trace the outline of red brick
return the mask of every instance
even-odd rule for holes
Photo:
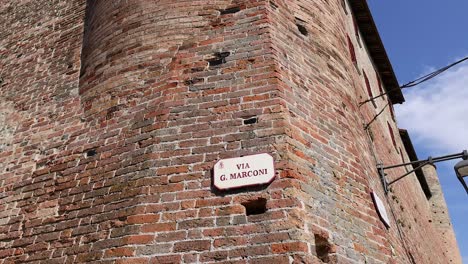
[[[146,224],[141,227],[141,231],[145,233],[152,232],[159,232],[172,231],[176,230],[176,223],[174,222],[170,222],[172,223],[160,223]]]
[[[136,224],[151,223],[155,222],[160,219],[158,218],[161,217],[157,214],[154,214],[150,215],[141,215],[129,216],[126,221],[130,224]]]
[[[278,264],[289,263],[289,257],[287,256],[273,256],[275,257],[270,257],[256,258],[252,259],[250,263],[261,264],[265,263],[274,264]]]
[[[193,241],[188,241],[178,242],[174,244],[174,251],[177,252],[199,251],[201,251],[210,250],[211,244],[210,240],[195,240]]]
[[[271,246],[272,252],[278,254],[290,252],[308,252],[308,246],[306,243],[302,242],[291,242],[287,243],[273,244]]]
[[[151,259],[149,263],[152,264],[170,264],[181,263],[181,256],[179,255],[171,255],[167,256],[156,256],[152,258]]]
[[[150,263],[150,259],[148,258],[126,258],[122,259],[116,259],[115,262],[117,264],[146,264]]]
[[[146,244],[152,242],[154,239],[154,235],[130,235],[132,236],[125,237],[125,239],[124,241],[128,244]]]
[[[116,257],[128,257],[133,256],[135,251],[134,248],[122,247],[124,248],[115,248],[106,250],[104,254],[105,257],[111,257],[109,258]]]

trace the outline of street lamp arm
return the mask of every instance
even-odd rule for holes
[[[464,150],[463,152],[455,154],[447,155],[439,157],[434,158],[432,157],[428,157],[427,159],[423,160],[413,161],[405,163],[387,166],[383,166],[382,169],[388,169],[405,166],[409,165],[418,164],[425,162],[427,162],[430,164],[454,159],[461,158],[464,160],[468,160],[468,151]]]
[[[388,191],[388,187],[393,184],[406,177],[415,171],[419,170],[426,165],[444,161],[456,159],[461,158],[466,162],[468,159],[468,151],[464,150],[463,152],[455,154],[447,155],[439,157],[428,157],[428,159],[415,161],[399,164],[387,166],[383,166],[383,164],[378,164],[377,167],[384,189],[385,193],[389,192]],[[408,165],[417,165],[417,167],[410,171],[389,182],[387,181],[386,177],[385,170],[400,167],[406,166]],[[466,184],[463,180],[462,177],[458,176],[464,187],[468,194],[468,188]]]
[[[410,171],[394,180],[393,180],[388,183],[388,187],[389,186],[398,181],[404,178],[409,175],[415,171],[420,169],[426,165],[431,164],[432,164],[432,163],[428,161],[424,161],[420,163],[419,166]]]

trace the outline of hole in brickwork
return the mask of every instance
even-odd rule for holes
[[[296,24],[298,29],[302,35],[307,36],[308,36],[308,32],[304,25],[298,24]]]
[[[88,150],[86,153],[86,156],[89,157],[95,156],[97,153],[98,152],[94,149],[90,149],[92,150]]]
[[[329,242],[328,239],[323,236],[319,234],[314,234],[315,242],[315,248],[317,256],[322,262],[327,263],[331,260],[329,255],[331,252],[332,246]]]
[[[187,85],[191,85],[202,82],[205,80],[202,78],[194,78],[184,81],[184,84]]]
[[[232,54],[229,52],[218,52],[214,54],[214,58],[208,60],[210,66],[215,66],[220,65],[226,63],[226,58]]]
[[[295,17],[296,23],[296,25],[300,33],[305,36],[308,36],[308,31],[305,25],[306,23],[307,22],[297,17]]]
[[[256,117],[251,117],[253,118],[246,119],[243,121],[244,125],[248,125],[258,123],[258,118]]]
[[[264,198],[257,198],[259,199],[248,201],[240,204],[245,207],[247,216],[252,215],[257,215],[265,213],[267,211],[266,206],[267,200]]]
[[[38,162],[36,165],[37,168],[42,168],[46,166],[47,165],[47,161],[42,161],[44,162]]]
[[[194,67],[196,68],[191,68],[190,71],[191,73],[200,72],[204,71],[205,68],[201,67]]]
[[[209,60],[209,65],[212,66],[217,66],[222,64],[225,63],[225,59],[212,59],[214,60]]]
[[[269,1],[270,6],[275,10],[278,9],[278,5],[274,2],[273,1]]]
[[[240,11],[241,10],[239,6],[235,6],[237,7],[232,7],[222,10],[220,10],[220,14],[223,15],[236,13]]]
[[[107,110],[106,116],[106,120],[112,119],[114,117],[115,113],[116,112],[120,110],[120,108],[117,104],[117,106],[113,106],[108,109]]]
[[[220,53],[215,53],[215,56],[222,58],[225,58],[231,55],[231,53],[229,52],[218,52]]]

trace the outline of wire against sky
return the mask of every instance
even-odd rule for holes
[[[453,67],[467,60],[468,60],[468,56],[464,58],[459,60],[451,64],[437,70],[405,84],[399,87],[391,89],[374,97],[368,99],[360,103],[359,106],[361,106],[366,103],[383,96],[386,95],[391,92],[399,89],[403,89],[413,87],[425,82],[435,77]]]

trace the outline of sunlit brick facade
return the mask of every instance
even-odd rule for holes
[[[434,212],[447,212],[434,173],[426,183],[436,196],[425,195],[420,179],[413,175],[394,185],[388,195],[384,193],[377,169],[377,163],[396,164],[412,158],[399,133],[391,106],[404,100],[367,5],[366,1],[206,0],[153,1],[133,0],[1,0],[0,5],[0,258],[0,263],[390,263],[461,263],[449,217],[435,217]],[[267,152],[275,161],[275,180],[268,184],[225,191],[217,190],[212,183],[212,168],[221,159],[245,156]],[[383,224],[376,211],[370,192],[375,192],[383,201],[390,218],[390,228]],[[365,104],[359,103],[385,90],[393,92]],[[390,179],[405,173],[405,168],[388,171]],[[382,114],[369,124],[383,108]]]

